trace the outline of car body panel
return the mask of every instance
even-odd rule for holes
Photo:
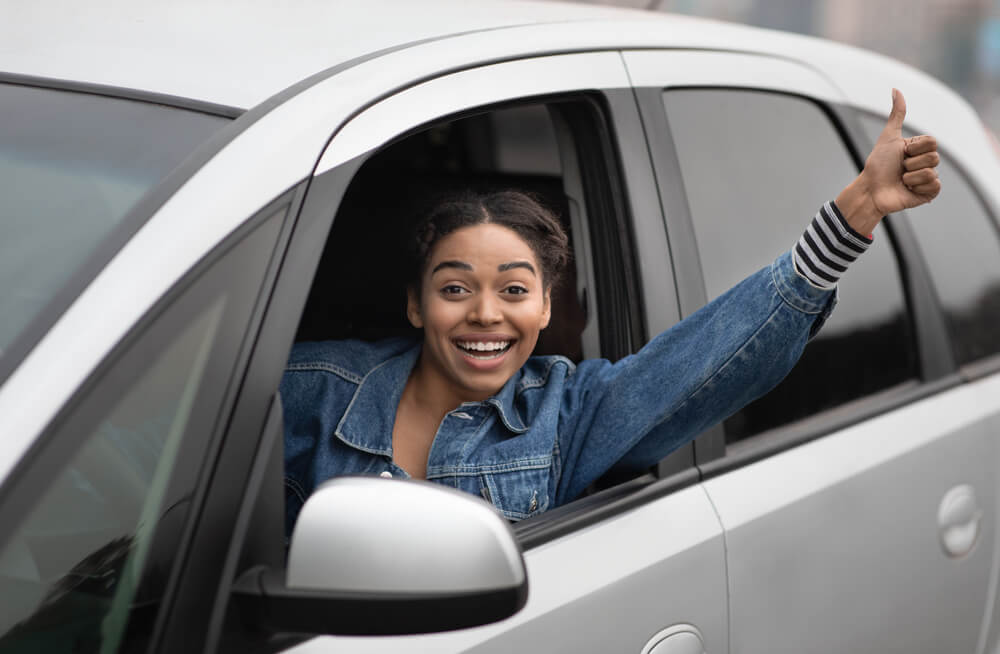
[[[827,78],[805,63],[773,55],[696,50],[634,50],[622,52],[634,87],[654,87],[658,88],[715,86],[755,88],[792,93],[827,101],[842,102],[845,96]]]
[[[995,432],[998,410],[983,398],[1000,393],[1000,376],[958,387],[705,482],[706,488],[726,528],[730,581],[733,652],[854,651],[977,651],[996,544],[997,454]],[[973,487],[982,516],[977,542],[966,556],[950,557],[943,547],[938,519],[939,506],[948,491],[965,483]]]
[[[640,651],[650,636],[682,619],[699,626],[709,651],[728,652],[725,608],[725,579],[723,543],[717,519],[701,486],[693,486],[614,518],[524,552],[529,580],[529,600],[523,611],[498,624],[444,634],[395,638],[353,638],[319,637],[288,650],[297,653],[328,652],[397,652],[401,650],[444,652],[492,652],[533,651],[543,641],[556,651]]]

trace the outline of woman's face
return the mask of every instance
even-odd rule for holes
[[[497,392],[531,355],[541,329],[547,327],[550,316],[550,298],[543,282],[541,267],[528,244],[512,230],[495,224],[484,224],[459,229],[440,240],[433,248],[423,274],[420,298],[413,289],[409,294],[407,312],[411,324],[424,329],[424,344],[420,365],[463,401],[482,400]]]

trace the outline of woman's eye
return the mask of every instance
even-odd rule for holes
[[[458,285],[447,285],[441,289],[441,293],[445,295],[459,295],[466,292],[466,289]]]
[[[519,295],[528,293],[528,288],[518,285],[513,285],[506,288],[504,292],[515,295]]]

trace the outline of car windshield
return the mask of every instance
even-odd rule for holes
[[[187,109],[102,95],[0,83],[0,304],[0,382],[18,361],[114,253],[117,228],[135,230],[146,217],[125,218],[143,195],[230,119]]]

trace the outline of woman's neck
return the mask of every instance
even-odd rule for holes
[[[476,394],[458,387],[443,374],[427,363],[422,355],[418,360],[407,382],[407,390],[413,399],[428,410],[443,418],[445,414],[456,408],[464,402],[476,402],[485,400],[493,394]]]

